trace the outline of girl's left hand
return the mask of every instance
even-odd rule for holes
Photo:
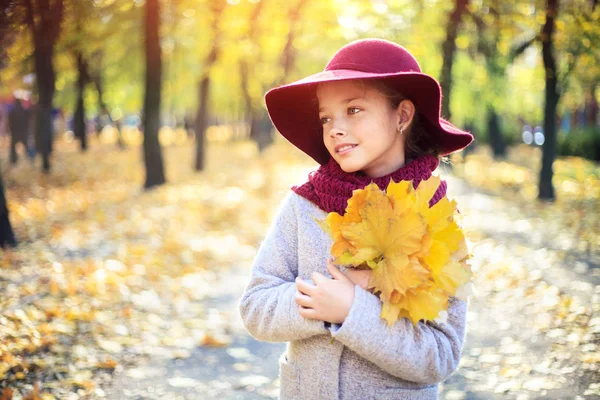
[[[369,292],[369,282],[372,275],[372,269],[361,270],[352,268],[347,268],[343,273],[356,285]]]
[[[330,279],[323,275],[317,272],[312,273],[312,278],[315,284],[314,286],[306,282],[300,278],[296,278],[297,293],[296,294],[296,302],[299,306],[300,315],[307,318],[325,321],[338,324],[343,323],[349,312],[354,300],[354,284],[336,267],[330,262],[328,262],[327,269],[334,279]]]

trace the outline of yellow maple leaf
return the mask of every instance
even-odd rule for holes
[[[421,249],[420,241],[426,229],[426,225],[420,216],[416,214],[408,214],[401,220],[396,217],[390,199],[373,183],[364,188],[364,202],[358,213],[362,219],[358,222],[346,221],[343,217],[340,221],[340,230],[343,240],[347,241],[355,249],[350,249],[348,254],[340,260],[343,264],[358,265],[370,261],[375,262],[372,267],[380,260],[387,260],[399,268],[408,262],[407,256]],[[363,194],[358,191],[361,199]],[[353,204],[351,198],[348,204]]]
[[[373,272],[369,281],[369,286],[381,292],[380,299],[385,302],[391,301],[394,292],[403,295],[411,288],[417,287],[425,282],[429,276],[429,271],[417,263],[411,263],[408,257],[399,255],[394,256],[396,257],[384,258],[373,268]]]
[[[421,209],[422,212],[427,213],[430,211],[429,205],[429,201],[430,201],[440,185],[441,179],[437,176],[431,176],[428,180],[423,180],[419,183],[415,193],[417,200],[417,204]]]
[[[336,213],[329,213],[325,220],[316,222],[334,239],[331,250],[335,263],[350,267],[369,267],[373,270],[368,285],[382,301],[382,316],[390,325],[400,318],[409,318],[415,325],[421,320],[434,320],[442,310],[447,309],[449,297],[470,280],[471,272],[464,262],[469,257],[463,232],[454,220],[457,203],[444,197],[430,208],[429,202],[441,183],[438,176],[420,182],[416,190],[411,181],[391,182],[384,193],[374,182],[362,189],[354,191],[343,216]]]
[[[446,228],[452,221],[453,215],[456,208],[456,203],[454,200],[450,201],[447,197],[443,197],[435,204],[428,210],[424,212],[428,224],[432,232],[436,233]]]
[[[458,288],[468,282],[470,278],[470,271],[464,267],[461,263],[455,261],[451,261],[444,265],[440,270],[432,271],[433,278],[439,288],[449,293],[455,293]]]
[[[386,190],[387,196],[391,198],[396,213],[405,213],[412,212],[416,206],[416,197],[411,195],[414,191],[412,181],[401,181],[397,183],[391,180]]]
[[[403,308],[406,309],[409,315],[408,317],[413,323],[415,325],[421,320],[427,320],[432,321],[437,318],[441,310],[447,309],[448,297],[443,291],[438,289],[434,290],[418,290],[408,292],[403,301],[405,304]]]

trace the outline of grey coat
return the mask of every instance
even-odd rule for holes
[[[259,340],[275,342],[289,342],[285,354],[280,358],[281,399],[341,399],[381,399],[437,399],[438,385],[455,371],[460,359],[465,331],[467,303],[451,297],[447,323],[419,323],[416,328],[408,319],[401,319],[390,328],[380,316],[381,304],[376,296],[356,286],[354,302],[345,323],[326,328],[322,321],[306,319],[299,314],[295,299],[296,288],[294,281],[297,276],[309,281],[312,272],[317,271],[327,276],[326,265],[332,242],[312,218],[325,219],[326,213],[304,198],[292,192],[286,198],[255,259],[251,279],[240,302],[240,312],[245,325],[252,336]]]

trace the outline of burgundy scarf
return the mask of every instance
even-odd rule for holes
[[[404,180],[412,180],[415,190],[422,179],[426,180],[431,177],[433,172],[439,164],[439,159],[432,155],[422,155],[414,160],[410,161],[395,171],[382,177],[372,178],[361,173],[347,173],[342,170],[338,163],[331,158],[328,162],[309,174],[307,182],[301,185],[291,187],[294,192],[312,202],[326,212],[336,212],[343,215],[347,206],[347,202],[354,190],[363,188],[372,182],[376,183],[381,190],[385,190],[391,179],[397,182]],[[447,184],[443,180],[429,203],[430,208],[446,194]]]

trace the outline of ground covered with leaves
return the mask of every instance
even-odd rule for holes
[[[24,160],[15,167],[2,165],[12,221],[20,246],[3,256],[0,271],[0,382],[5,398],[25,396],[34,392],[42,399],[103,395],[100,386],[120,363],[134,362],[137,355],[173,348],[173,357],[185,356],[185,348],[192,349],[199,345],[220,345],[227,342],[227,335],[196,302],[218,289],[211,286],[214,273],[235,263],[250,262],[268,225],[277,195],[270,187],[283,176],[290,177],[285,159],[258,161],[254,147],[249,143],[210,146],[208,171],[198,174],[192,173],[193,145],[184,143],[165,147],[167,185],[148,192],[142,191],[143,177],[141,151],[136,145],[120,152],[114,145],[97,143],[87,154],[80,154],[74,143],[57,143],[52,174],[46,176]]]
[[[207,171],[193,173],[193,145],[180,133],[163,133],[164,155],[168,184],[151,191],[143,191],[142,149],[132,140],[126,150],[118,150],[113,143],[94,141],[88,154],[79,154],[74,143],[57,142],[52,175],[45,176],[24,160],[14,168],[5,164],[7,149],[3,145],[0,159],[13,223],[20,247],[1,256],[0,280],[0,399],[69,399],[130,397],[109,390],[116,374],[135,370],[141,359],[191,360],[198,348],[214,348],[227,354],[251,353],[232,334],[227,317],[205,304],[226,290],[227,276],[238,268],[247,269],[287,187],[300,181],[313,165],[285,144],[277,144],[260,158],[251,142],[209,143]],[[592,398],[599,394],[600,342],[600,288],[598,227],[599,167],[578,159],[556,161],[558,203],[540,204],[533,200],[531,185],[536,184],[535,165],[491,162],[483,150],[464,160],[456,160],[455,172],[463,180],[449,176],[449,196],[455,196],[465,217],[465,228],[474,251],[475,294],[470,304],[468,342],[459,372],[443,385],[446,399],[513,398]],[[276,372],[225,387],[239,396],[260,393],[263,399],[276,396]],[[202,375],[192,380],[165,378],[165,387],[177,388],[202,384]],[[197,398],[198,388],[187,397],[147,392],[139,398]],[[254,364],[276,364],[276,360],[253,356]]]
[[[533,218],[544,220],[552,230],[559,234],[560,247],[570,250],[575,249],[594,257],[595,265],[600,265],[600,220],[597,216],[600,209],[600,164],[578,157],[562,157],[557,159],[553,166],[553,183],[555,190],[556,202],[546,203],[537,201],[540,168],[542,155],[541,148],[522,144],[512,148],[508,148],[506,158],[494,161],[489,147],[479,147],[464,160],[460,153],[452,159],[455,163],[454,174],[464,179],[473,186],[511,201]],[[568,236],[575,240],[569,242]]]

